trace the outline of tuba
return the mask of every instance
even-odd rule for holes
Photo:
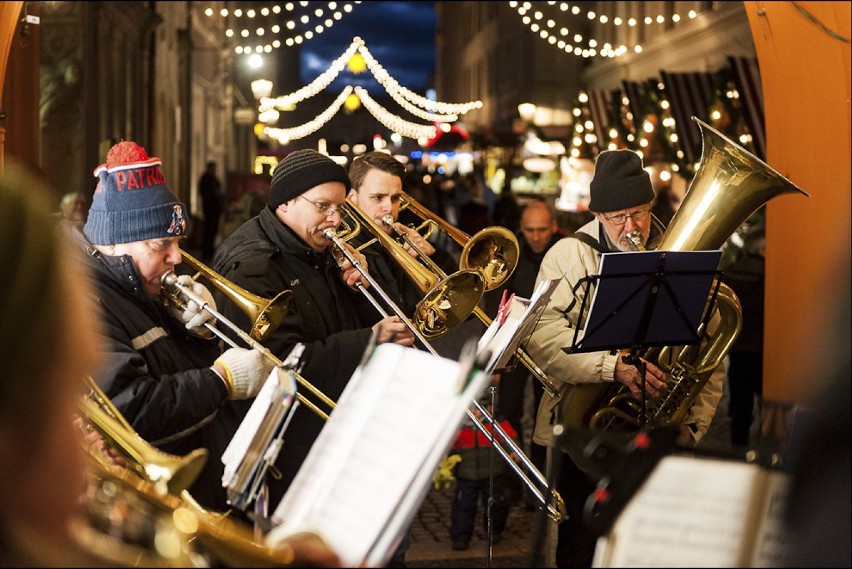
[[[656,398],[649,400],[643,418],[639,401],[620,383],[586,384],[575,386],[562,405],[562,422],[568,426],[585,427],[595,431],[634,431],[644,424],[651,428],[682,423],[695,399],[732,346],[742,326],[742,311],[737,297],[727,285],[718,281],[714,284],[719,324],[712,333],[703,327],[698,332],[703,341],[697,345],[653,348],[640,355],[647,360],[652,361],[668,376],[666,386]],[[787,192],[810,196],[762,161],[699,119],[692,117],[702,131],[702,155],[697,172],[690,184],[683,201],[657,246],[657,250],[678,251],[711,250],[721,248],[734,231],[770,199]]]

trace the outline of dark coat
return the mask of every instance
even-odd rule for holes
[[[141,437],[165,452],[182,455],[198,448],[206,448],[209,453],[205,469],[188,491],[203,507],[219,511],[227,510],[226,494],[221,482],[224,467],[220,459],[239,425],[246,408],[241,402],[230,402],[225,384],[210,367],[220,352],[218,342],[194,337],[138,284],[141,279],[130,256],[106,256],[95,250],[78,230],[74,235],[86,251],[97,292],[96,300],[104,326],[104,364],[94,377],[101,388]]]
[[[320,254],[313,251],[297,236],[277,219],[272,211],[266,208],[231,234],[220,246],[213,261],[213,269],[229,280],[255,294],[270,298],[286,289],[292,291],[292,299],[287,315],[277,330],[261,342],[283,361],[299,342],[305,345],[300,375],[334,401],[338,399],[362,357],[372,334],[371,329],[362,325],[356,305],[365,302],[359,293],[349,289],[340,278],[340,271],[330,251]],[[281,480],[270,482],[270,504],[276,504],[292,481],[324,424],[324,420],[305,407],[297,411],[284,436],[284,444],[276,465],[283,475]],[[250,326],[247,316],[229,299],[218,291],[215,295],[220,311],[243,330],[248,330]],[[300,386],[298,391],[316,404],[317,399]]]

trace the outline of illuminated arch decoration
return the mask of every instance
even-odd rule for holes
[[[311,121],[296,127],[285,129],[267,127],[263,129],[263,134],[285,143],[305,137],[319,129],[338,112],[348,96],[354,92],[364,106],[379,122],[399,135],[415,139],[424,144],[436,137],[443,124],[454,122],[463,114],[482,107],[482,101],[473,101],[465,103],[450,103],[430,100],[415,93],[400,85],[378,62],[369,52],[361,37],[356,37],[344,53],[332,62],[329,68],[308,85],[292,93],[277,97],[265,97],[260,100],[258,109],[259,113],[275,110],[288,110],[293,105],[317,94],[327,87],[346,66],[348,61],[357,54],[361,56],[369,69],[379,83],[398,104],[416,117],[430,121],[432,124],[420,124],[409,121],[389,111],[375,101],[363,87],[347,86],[330,107]]]

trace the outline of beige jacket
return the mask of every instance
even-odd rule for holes
[[[538,273],[537,282],[558,278],[562,279],[553,294],[526,346],[530,356],[542,368],[558,389],[558,396],[543,395],[536,417],[533,439],[538,444],[551,445],[553,427],[556,423],[560,402],[569,395],[575,384],[613,382],[613,375],[618,354],[609,351],[567,354],[561,348],[572,346],[575,340],[575,325],[578,321],[586,287],[579,287],[575,299],[574,286],[581,279],[597,273],[602,254],[575,238],[564,238],[555,244],[545,255]],[[721,397],[726,370],[723,362],[716,369],[706,383],[690,409],[684,424],[695,424],[693,437],[698,441],[708,429]],[[598,220],[592,220],[577,231],[589,234],[597,240],[600,228]],[[719,323],[711,320],[711,330]]]

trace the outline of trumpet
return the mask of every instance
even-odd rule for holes
[[[341,210],[345,215],[346,228],[343,233],[336,234],[339,239],[349,241],[357,235],[363,226],[381,244],[425,295],[418,304],[412,317],[416,331],[428,339],[440,336],[466,320],[481,300],[486,289],[483,273],[473,270],[461,270],[451,275],[441,274],[427,270],[422,263],[410,255],[355,204],[347,198]],[[383,291],[375,284],[371,283],[384,298]],[[372,240],[360,246],[359,250],[369,245]]]
[[[476,426],[491,443],[501,456],[546,508],[549,516],[554,522],[559,523],[565,519],[567,514],[563,500],[556,491],[552,489],[551,500],[547,499],[538,486],[548,487],[547,480],[499,424],[477,400],[472,403],[479,413],[478,417],[469,408],[466,413]],[[344,247],[343,241],[332,228],[328,228],[323,233],[368,281],[373,286],[378,288],[374,280],[349,250]],[[380,292],[385,300],[404,323],[410,322],[400,308],[388,298],[386,293],[379,288]],[[427,350],[433,355],[440,357],[438,353],[416,328],[411,329]],[[536,481],[532,480],[522,468],[511,458],[511,453],[517,455],[522,463],[532,474]],[[373,304],[384,317],[388,314],[374,301]],[[508,452],[501,444],[501,440],[510,448]],[[492,430],[488,429],[487,425],[492,425]],[[402,255],[409,256],[403,250]]]
[[[250,347],[258,351],[277,366],[281,366],[285,363],[251,335],[247,333],[187,287],[180,284],[174,271],[169,270],[161,276],[162,294],[167,302],[182,303],[186,299],[191,300],[230,329],[244,342]],[[284,315],[281,311],[281,304],[276,305],[275,300],[281,303],[283,297],[288,305],[291,291],[286,291],[289,295],[278,294],[271,302],[254,296],[245,302],[240,287],[229,281],[187,253],[180,251],[189,266],[207,276],[212,285],[231,298],[235,297],[239,300],[236,304],[245,310],[244,306],[272,306],[278,309],[277,326]],[[299,401],[324,420],[328,420],[328,415],[335,406],[335,402],[294,370],[294,377],[299,384],[320,401],[316,404],[299,391],[296,395]],[[239,347],[237,343],[210,322],[205,322],[203,326],[231,347]],[[272,325],[265,327],[267,335]],[[328,407],[328,412],[322,409],[321,405]],[[264,311],[260,310],[260,316],[264,316]]]
[[[519,256],[519,249],[517,239],[508,229],[501,227],[489,227],[470,237],[447,223],[410,197],[404,193],[403,205],[428,222],[433,223],[446,232],[459,244],[465,246],[459,261],[461,266],[470,266],[482,272],[486,285],[486,290],[492,290],[507,280],[516,267]],[[518,359],[542,385],[545,391],[552,397],[557,396],[557,389],[544,372],[522,348],[518,347],[515,353]],[[398,234],[418,253],[418,257],[438,276],[445,276],[444,271],[420,251],[405,233]],[[492,321],[479,306],[475,306],[472,312],[487,327],[491,325]],[[382,220],[385,225],[392,228],[394,222],[391,216],[385,216]]]

